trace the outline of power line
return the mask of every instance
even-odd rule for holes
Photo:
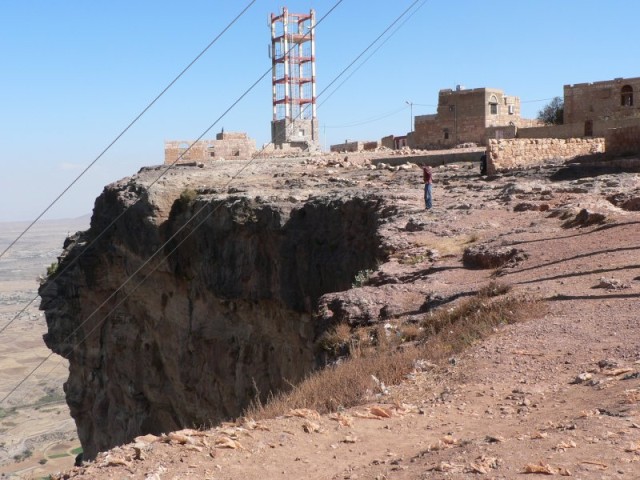
[[[325,89],[317,95],[317,99],[325,92],[352,66],[382,37],[400,20],[403,16],[421,0],[415,0],[408,8],[387,27],[383,32],[362,51],[357,57],[334,78]]]
[[[155,184],[169,172],[193,147],[200,140],[245,97],[273,70],[269,68],[248,88],[242,93],[240,97],[227,108],[221,115],[188,146],[171,164],[166,167],[156,179],[149,184],[147,188],[151,188]],[[138,203],[142,198],[138,198],[135,202],[122,211],[110,224],[103,228],[101,232],[87,245],[83,249],[76,257],[57,274],[62,274],[72,267],[86,251],[92,247],[103,235],[125,215],[127,211]],[[14,322],[21,316],[32,303],[36,301],[39,295],[36,294],[21,311],[16,314],[11,320],[0,329],[0,335]],[[343,0],[339,0],[316,24],[316,26],[320,24]],[[289,51],[296,47],[292,46]]]
[[[389,35],[385,38],[383,42],[354,69],[320,104],[319,107],[326,103],[336,91],[340,88],[370,59],[416,14],[426,3],[429,0],[423,0],[421,5],[420,5]],[[325,128],[345,128],[363,125],[384,119],[394,115],[405,109],[407,107],[403,107],[400,109],[392,111],[394,112],[355,123],[338,126],[325,126]],[[401,18],[416,4],[414,3],[406,11],[401,14],[399,18]],[[414,104],[412,105],[431,106],[431,105]],[[373,43],[375,44],[380,37],[378,37]],[[391,26],[395,23],[394,21]]]
[[[555,97],[550,97],[552,98],[547,98],[541,99],[521,101],[520,103],[533,103],[545,101],[551,100]]]
[[[79,174],[76,178],[14,241],[0,254],[0,258],[28,232],[37,221],[71,188],[134,124],[159,100],[196,61],[200,59],[213,44],[257,1],[253,0],[201,51],[180,73],[179,73],[132,122],[100,153],[96,159]],[[102,237],[104,233],[112,227],[129,209],[139,202],[139,198],[135,203],[131,205],[126,209],[96,236],[92,242],[86,246],[78,256],[59,273],[62,273],[72,267],[79,258]],[[220,116],[196,141],[199,141],[207,133],[243,98],[265,77],[266,73],[262,77]],[[21,311],[16,314],[11,320],[0,329],[0,335],[16,320],[21,316],[31,304],[36,301],[39,295],[37,293],[24,307]],[[171,164],[160,174],[161,175],[148,186],[151,187],[165,175],[184,155],[190,151],[194,144],[192,144]]]
[[[391,34],[387,36],[383,42],[369,55],[323,100],[319,105],[320,106],[324,104],[340,88],[371,58],[403,27],[406,22],[412,18],[424,5],[429,0],[422,0],[423,3],[416,8]],[[372,43],[373,46],[381,37],[385,35],[387,31],[411,9],[419,0],[418,0],[411,5],[377,38]],[[367,47],[360,56],[368,50]],[[352,64],[346,68],[350,68]]]
[[[341,125],[337,125],[333,126],[325,125],[324,128],[345,128],[362,125],[374,122],[395,115],[400,112],[406,109],[406,107],[402,107],[400,108],[388,113],[383,114],[361,121],[354,123]]]
[[[101,304],[77,327],[63,341],[69,340],[74,335],[104,306],[125,286],[163,250],[195,218],[202,212],[206,205],[204,205],[162,245]],[[273,69],[269,68],[226,110],[166,169],[147,188],[152,186],[192,148],[194,144],[203,137],[238,103]],[[52,352],[42,360],[14,387],[0,400],[0,405],[10,396],[29,378],[50,358],[55,354]],[[91,244],[83,249],[79,256],[73,259],[71,264],[56,275],[60,275],[65,271],[99,238],[118,220],[132,207],[140,201],[139,199],[122,212],[109,226],[102,230],[97,238],[93,240]],[[166,260],[187,238],[199,228],[206,219],[217,210],[218,206],[211,212],[168,254],[162,260]],[[252,158],[234,174],[225,185],[225,188],[256,160]],[[125,295],[124,299],[119,302],[108,314],[103,317],[89,333],[81,341],[86,340],[87,336],[109,316],[130,295]],[[338,0],[324,16],[316,22],[316,27],[322,23],[344,0]],[[134,292],[147,277],[156,270],[157,265],[143,280],[134,287]],[[265,150],[266,145],[258,154]],[[0,332],[7,328],[8,324]],[[290,51],[296,46],[292,46]]]
[[[130,128],[175,84],[209,49],[225,33],[232,27],[236,22],[257,0],[251,0],[243,10],[203,49],[174,79],[144,108],[102,151],[58,196],[29,224],[25,230],[0,253],[0,259],[49,211],[66,193],[79,180],[84,176],[89,169],[93,167]]]

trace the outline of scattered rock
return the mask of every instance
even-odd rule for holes
[[[535,211],[542,211],[540,212],[548,211],[550,207],[549,204],[544,203],[542,204],[538,204],[523,202],[518,204],[513,207],[514,212]]]
[[[589,226],[597,224],[601,224],[605,222],[606,218],[605,214],[590,211],[587,209],[582,209],[575,217],[575,218],[564,223],[563,226],[566,228],[580,227]]]
[[[592,379],[592,374],[587,372],[585,372],[576,376],[572,382],[570,383],[575,384],[580,384],[588,381]]]
[[[501,267],[509,264],[513,265],[527,258],[527,253],[514,247],[494,247],[484,244],[478,244],[466,248],[463,255],[463,263],[465,267],[470,268],[484,269]]]
[[[632,193],[618,193],[608,196],[607,199],[609,201],[614,205],[624,210],[631,211],[640,211],[640,192],[637,191]]]
[[[614,290],[625,289],[630,287],[630,285],[618,279],[612,278],[601,277],[598,284],[593,288],[602,288],[610,290]]]

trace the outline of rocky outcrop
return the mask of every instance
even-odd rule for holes
[[[227,194],[222,184],[226,178],[206,170],[176,176],[170,183],[153,185],[159,170],[147,169],[134,177],[109,185],[96,201],[90,230],[68,240],[58,271],[39,289],[49,328],[44,341],[55,352],[70,360],[70,373],[64,389],[87,458],[141,434],[166,432],[184,427],[209,425],[237,415],[257,396],[262,399],[307,375],[320,361],[313,344],[324,328],[324,322],[314,323],[312,315],[319,298],[326,293],[349,289],[357,273],[374,267],[384,257],[377,231],[383,202],[375,196],[362,192],[348,194],[308,191],[303,202],[289,196],[265,196],[259,185],[242,193]],[[192,191],[187,186],[203,182],[208,174],[207,186]]]

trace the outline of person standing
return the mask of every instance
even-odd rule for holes
[[[424,194],[425,204],[425,208],[429,210],[432,208],[432,183],[433,179],[432,170],[431,166],[424,166],[423,169]]]

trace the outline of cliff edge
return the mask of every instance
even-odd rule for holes
[[[64,389],[87,458],[141,434],[166,432],[188,426],[206,426],[236,416],[257,396],[265,400],[267,395],[298,381],[323,362],[323,356],[314,345],[328,324],[313,317],[320,296],[349,289],[357,272],[374,268],[385,256],[379,231],[384,203],[381,196],[361,188],[345,193],[332,179],[309,176],[304,168],[282,180],[269,171],[275,166],[262,163],[248,179],[238,180],[228,189],[230,163],[218,168],[177,167],[166,178],[156,182],[163,168],[145,168],[136,175],[107,186],[96,201],[90,229],[68,239],[57,272],[40,289],[49,329],[44,339],[49,348],[70,360],[70,373]],[[274,167],[290,170],[294,165]]]

